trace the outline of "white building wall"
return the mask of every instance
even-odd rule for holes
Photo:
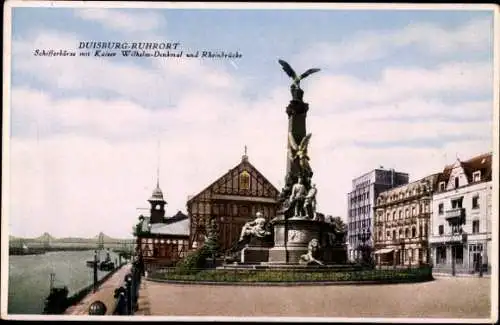
[[[449,183],[453,185],[451,190],[434,194],[432,202],[431,229],[429,240],[431,248],[433,262],[436,262],[436,246],[441,245],[447,245],[446,263],[451,266],[451,248],[447,243],[451,238],[451,234],[452,230],[446,219],[446,211],[452,209],[452,200],[463,197],[462,206],[465,210],[465,224],[462,225],[463,232],[467,233],[467,241],[463,243],[463,264],[459,267],[471,271],[474,267],[472,245],[481,244],[483,248],[483,263],[491,265],[491,235],[492,235],[491,210],[492,182],[473,183],[469,185],[463,184],[468,180],[461,178],[461,173],[452,174]],[[479,232],[473,234],[473,221],[479,221]],[[461,187],[454,189],[454,176],[459,177]],[[478,196],[479,208],[473,208],[473,197]],[[444,225],[444,234],[439,236],[439,225]],[[443,204],[443,213],[439,214],[439,204]],[[454,239],[462,237],[460,235],[454,235]]]
[[[432,202],[432,214],[431,218],[432,230],[432,237],[439,237],[439,225],[444,225],[444,234],[451,234],[451,228],[446,220],[446,211],[452,210],[451,200],[463,197],[462,207],[465,208],[466,223],[463,225],[463,229],[467,234],[472,235],[473,230],[472,228],[473,220],[479,220],[479,233],[491,233],[491,203],[487,204],[491,200],[492,182],[482,182],[484,183],[475,184],[454,190],[434,194]],[[473,209],[472,204],[473,196],[479,196],[479,209]],[[439,215],[439,204],[444,204],[443,213]],[[444,241],[444,238],[437,238],[433,241]]]

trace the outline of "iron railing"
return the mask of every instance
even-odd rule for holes
[[[144,268],[142,264],[138,261],[137,261],[132,264],[131,271],[127,274],[125,276],[122,283],[114,292],[115,305],[112,315],[133,315],[138,309],[138,305],[139,291]],[[89,308],[89,314],[96,315],[104,315],[106,312],[106,308],[102,308],[99,301],[94,301]]]

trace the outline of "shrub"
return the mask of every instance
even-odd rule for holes
[[[431,268],[427,267],[417,268],[405,270],[369,270],[333,272],[329,271],[324,272],[284,270],[221,270],[207,269],[203,270],[193,267],[197,263],[187,264],[187,261],[183,265],[179,265],[177,268],[161,275],[162,278],[170,280],[193,281],[237,282],[303,282],[326,281],[369,281],[392,280],[428,280],[432,279],[432,273]],[[203,252],[198,252],[200,256]]]
[[[204,245],[200,248],[190,253],[176,264],[174,272],[181,274],[192,274],[197,272],[205,267],[206,263],[206,259],[211,256],[210,249]]]

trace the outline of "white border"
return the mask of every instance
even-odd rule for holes
[[[94,2],[76,1],[33,1],[9,0],[5,2],[4,22],[4,47],[3,66],[4,78],[3,89],[4,107],[10,107],[10,87],[11,59],[10,42],[12,34],[10,21],[12,8],[19,7],[96,8],[163,8],[192,9],[232,9],[236,10],[249,9],[276,9],[299,10],[310,9],[341,10],[409,10],[413,9],[426,10],[491,10],[494,14],[494,53],[493,57],[494,73],[493,90],[494,94],[493,113],[493,143],[492,182],[493,186],[492,199],[492,248],[496,261],[492,263],[491,286],[491,314],[489,319],[401,318],[358,318],[294,317],[239,317],[151,316],[142,317],[118,316],[62,316],[40,315],[7,315],[8,279],[8,253],[9,231],[8,197],[10,182],[10,176],[8,172],[10,165],[8,141],[10,135],[10,116],[8,108],[3,110],[2,165],[2,213],[1,224],[2,228],[1,245],[2,250],[0,316],[4,319],[29,320],[68,320],[83,321],[87,320],[138,321],[156,321],[160,320],[171,321],[235,321],[239,320],[277,322],[333,322],[370,322],[419,323],[423,322],[446,323],[496,323],[498,319],[498,269],[499,199],[498,193],[499,177],[499,160],[498,153],[500,137],[499,130],[499,91],[500,87],[498,51],[500,47],[500,39],[497,31],[500,25],[499,7],[492,4],[408,4],[344,3],[327,4],[321,3],[242,3],[234,4],[217,2],[213,3],[196,2],[192,3],[170,2],[108,2],[98,1]]]

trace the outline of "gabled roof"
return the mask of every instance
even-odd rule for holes
[[[196,200],[201,194],[208,190],[212,187],[215,186],[220,179],[232,174],[234,170],[238,169],[242,166],[248,167],[248,169],[250,169],[254,170],[259,177],[260,177],[272,187],[272,189],[276,191],[276,193],[279,193],[279,191],[265,176],[260,173],[258,169],[253,166],[248,160],[249,159],[245,156],[244,156],[240,163],[218,178],[213,182],[201,191],[198,194],[194,195],[187,200],[187,204],[188,204],[192,201]]]
[[[446,165],[442,173],[439,174],[438,178],[438,182],[443,182],[441,181],[448,182],[451,172],[453,168],[453,165]]]
[[[490,181],[492,178],[492,153],[486,153],[472,158],[468,160],[460,163],[462,166],[467,176],[469,182],[472,182],[473,178],[473,173],[478,170],[481,171],[481,181]]]
[[[173,222],[167,224],[163,223],[152,224],[150,232],[151,234],[172,235],[182,235],[189,236],[190,223],[188,219],[180,220]]]
[[[164,220],[166,224],[174,223],[180,221],[184,220],[189,218],[188,215],[183,214],[181,211],[178,211],[176,214],[171,217],[165,218]]]
[[[492,178],[492,154],[491,152],[472,157],[465,161],[459,161],[459,165],[463,168],[464,172],[466,175],[469,183],[473,182],[473,173],[476,171],[481,171],[481,181],[490,181]],[[456,164],[446,165],[443,171],[439,177],[438,182],[444,181],[448,183],[451,172],[455,165]]]

